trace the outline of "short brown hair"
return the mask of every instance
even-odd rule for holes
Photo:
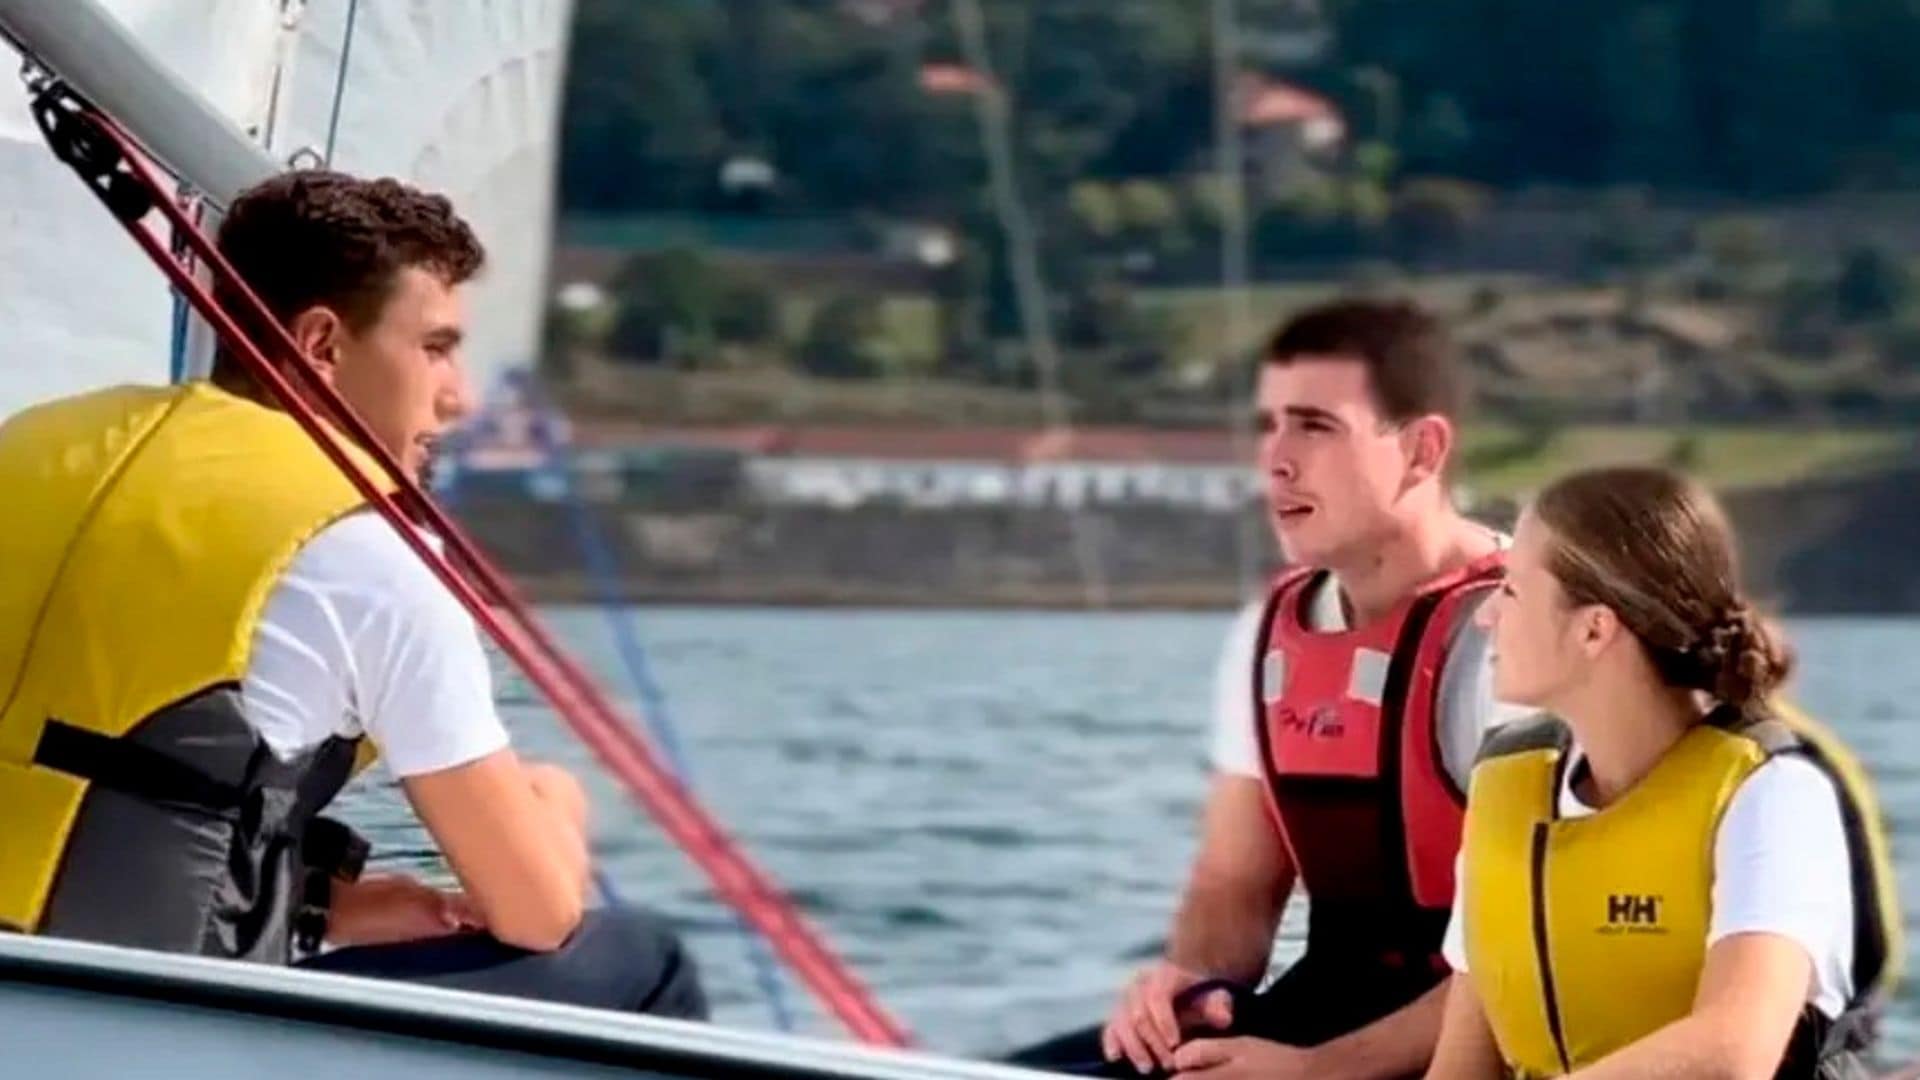
[[[1398,423],[1433,413],[1456,420],[1464,408],[1462,382],[1449,338],[1439,320],[1411,301],[1340,299],[1311,308],[1286,321],[1270,338],[1265,351],[1266,363],[1286,366],[1303,356],[1340,356],[1356,358],[1367,367],[1376,407],[1387,420]]]
[[[296,170],[269,178],[236,197],[221,224],[217,242],[220,251],[282,324],[315,305],[332,307],[355,332],[376,322],[399,272],[408,266],[429,270],[451,285],[467,281],[480,271],[486,257],[482,245],[445,196],[421,191],[392,178],[363,179],[328,170]],[[220,286],[215,295],[262,346],[273,339],[269,330],[248,319],[232,289]],[[214,374],[219,381],[245,380],[234,359],[222,348],[216,356]]]
[[[1552,533],[1547,565],[1574,605],[1601,604],[1611,608],[1639,642],[1668,685],[1705,691],[1752,719],[1764,714],[1764,699],[1786,679],[1794,661],[1785,640],[1742,591],[1737,545],[1721,505],[1703,487],[1677,473],[1651,466],[1618,466],[1580,471],[1556,481],[1539,494],[1533,506],[1534,517]]]

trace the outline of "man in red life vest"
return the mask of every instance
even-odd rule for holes
[[[1505,537],[1462,517],[1451,500],[1447,473],[1457,448],[1459,383],[1443,330],[1432,316],[1409,304],[1340,300],[1304,313],[1280,328],[1268,345],[1257,392],[1270,521],[1290,567],[1235,624],[1217,674],[1211,781],[1199,850],[1163,957],[1135,976],[1102,1029],[1072,1034],[1015,1055],[1025,1064],[1112,1075],[1171,1073],[1213,1080],[1398,1077],[1423,1071],[1438,1031],[1448,970],[1439,953],[1451,898],[1467,775],[1485,729],[1507,718],[1492,701],[1486,639],[1470,615],[1499,580]],[[1268,990],[1251,993],[1266,972],[1283,910],[1296,884],[1310,897],[1306,953]]]

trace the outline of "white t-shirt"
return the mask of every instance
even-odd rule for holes
[[[1766,932],[1781,935],[1803,946],[1812,961],[1813,977],[1806,999],[1829,1017],[1837,1017],[1851,997],[1854,921],[1847,846],[1838,794],[1826,774],[1805,758],[1785,756],[1768,760],[1746,778],[1729,801],[1714,840],[1714,876],[1707,947],[1740,932]],[[1467,971],[1460,899],[1462,866],[1456,859],[1456,899],[1443,944],[1443,954],[1454,971]],[[1559,794],[1559,814],[1565,819],[1596,813],[1572,790],[1577,768],[1568,767]]]
[[[1463,791],[1485,732],[1495,726],[1534,715],[1532,710],[1499,704],[1494,697],[1489,635],[1474,623],[1473,615],[1489,593],[1460,606],[1452,642],[1443,662],[1440,674],[1438,736],[1444,766]],[[1222,773],[1259,779],[1265,775],[1260,761],[1253,690],[1263,600],[1244,607],[1232,624],[1215,669],[1211,756],[1213,767]],[[1347,630],[1347,619],[1334,576],[1327,573],[1308,604],[1309,626],[1320,633]]]
[[[473,619],[381,516],[359,511],[321,530],[298,552],[267,598],[241,688],[246,717],[275,754],[289,758],[334,736],[372,738],[390,772],[402,778],[466,764],[506,747],[509,739],[494,707],[489,669]]]

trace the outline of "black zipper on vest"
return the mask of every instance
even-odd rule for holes
[[[1550,827],[1545,822],[1534,825],[1531,862],[1533,934],[1540,974],[1546,1016],[1563,1071],[1571,1072],[1572,1068],[1566,1046],[1554,982],[1548,942],[1548,916],[1545,892],[1546,879],[1545,868]]]

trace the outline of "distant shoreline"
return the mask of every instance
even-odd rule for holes
[[[1247,553],[1237,548],[1242,529],[1233,518],[1162,509],[955,509],[939,511],[878,507],[851,509],[742,507],[702,512],[599,506],[594,511],[620,572],[611,586],[619,602],[660,605],[922,609],[1235,611],[1258,592],[1257,580],[1242,586],[1237,571]],[[1726,502],[1741,535],[1747,581],[1770,609],[1785,615],[1899,615],[1920,610],[1920,464],[1873,474],[1803,480],[1727,493]],[[531,598],[549,604],[596,603],[605,584],[590,574],[566,518],[525,502],[473,500],[462,505],[461,517]],[[1074,543],[1075,528],[1090,546],[1106,588],[1089,588]],[[1272,553],[1263,541],[1254,570],[1269,564]]]

